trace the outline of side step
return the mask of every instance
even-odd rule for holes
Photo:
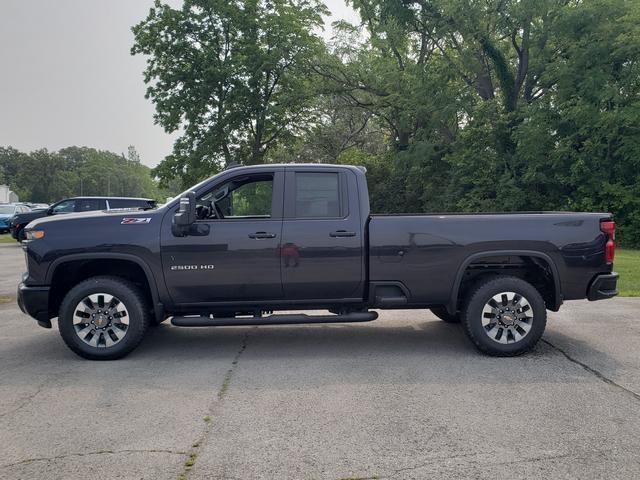
[[[198,316],[194,317],[176,316],[171,318],[171,323],[176,326],[185,327],[203,327],[226,326],[270,325],[303,324],[330,323],[366,322],[375,320],[378,316],[378,312],[353,312],[348,314],[330,315],[283,314],[277,315],[271,315],[264,317],[215,318]]]

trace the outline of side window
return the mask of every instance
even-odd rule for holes
[[[298,218],[335,218],[341,216],[339,177],[338,173],[323,173],[319,172],[307,173],[296,173],[295,188],[295,216]]]
[[[272,214],[273,188],[273,174],[262,174],[258,175],[248,175],[234,178],[206,193],[196,200],[197,214],[199,220],[214,219],[237,219],[256,218],[263,219],[271,218]]]
[[[105,204],[104,200],[94,199],[80,199],[76,201],[76,206],[75,211],[80,212],[100,210],[105,208]]]
[[[75,205],[75,201],[73,200],[67,200],[58,204],[54,207],[53,208],[53,213],[56,214],[66,213],[70,213],[74,212]]]
[[[143,202],[138,200],[118,199],[109,199],[109,209],[123,209],[144,208]]]

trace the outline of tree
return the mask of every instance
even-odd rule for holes
[[[132,29],[136,39],[131,53],[148,55],[145,80],[148,85],[147,96],[155,103],[157,120],[168,132],[183,131],[182,135],[175,143],[173,152],[154,171],[164,183],[179,175],[187,185],[215,172],[223,165],[241,161],[247,164],[261,163],[268,152],[280,143],[290,141],[305,121],[304,112],[313,100],[309,77],[311,63],[324,46],[314,31],[321,27],[325,7],[317,0],[186,0],[179,10],[156,1],[147,18]]]
[[[0,147],[0,171],[6,172],[10,187],[25,201],[52,203],[66,197],[81,195],[99,195],[147,197],[162,200],[167,196],[166,192],[160,190],[156,182],[152,177],[149,167],[114,153],[85,147],[73,147],[63,148],[57,152],[49,152],[45,148],[27,154],[10,147],[6,148]]]

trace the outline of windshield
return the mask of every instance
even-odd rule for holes
[[[0,214],[14,214],[15,210],[15,206],[11,205],[0,205]]]

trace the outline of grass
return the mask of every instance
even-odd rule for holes
[[[3,243],[16,243],[16,240],[12,238],[10,234],[6,233],[8,234],[0,234],[0,244]]]
[[[640,297],[640,250],[636,250],[618,249],[615,254],[614,269],[620,276],[617,286],[621,296],[632,297]]]

